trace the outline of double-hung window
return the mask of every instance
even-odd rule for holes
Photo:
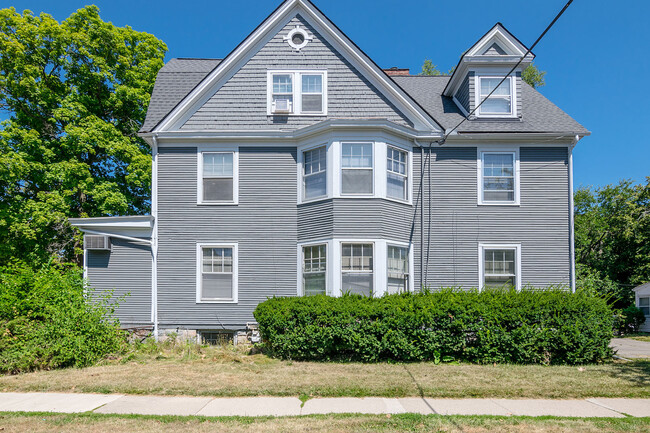
[[[512,77],[507,77],[500,86],[501,77],[479,77],[479,101],[484,101],[479,108],[479,115],[494,116],[508,116],[512,114],[512,87],[511,83]],[[490,94],[494,89],[494,93]]]
[[[374,190],[373,161],[373,143],[342,143],[342,157],[341,170],[342,174],[341,189],[342,194],[349,195],[372,195]]]
[[[341,284],[342,293],[350,293],[371,296],[373,292],[373,284],[374,280],[373,269],[373,244],[347,243],[341,243],[341,249],[342,253],[341,258]]]
[[[323,89],[323,74],[302,74],[301,111],[303,113],[322,113],[324,100]]]
[[[207,203],[232,203],[234,196],[234,152],[202,152],[202,202]]]
[[[387,149],[387,197],[403,200],[408,200],[408,156],[407,152],[388,146]]]
[[[309,295],[326,294],[327,253],[326,252],[327,248],[326,244],[318,245],[304,246],[302,250],[303,252],[303,291],[304,295]]]
[[[408,283],[409,275],[408,248],[399,246],[387,245],[387,271],[388,285],[387,290],[389,294],[402,293],[409,291]]]
[[[284,74],[272,74],[272,112],[276,113],[292,113],[294,108],[293,103],[293,74],[288,73]]]
[[[235,247],[232,245],[227,245],[208,246],[202,245],[200,248],[200,272],[198,301],[203,302],[231,302],[236,301],[235,296]]]
[[[516,247],[482,247],[483,273],[482,287],[513,287],[518,288],[518,256]]]
[[[650,317],[650,297],[639,297],[638,308],[643,312],[646,317]]]
[[[481,152],[481,164],[482,168],[481,177],[481,203],[496,203],[515,204],[517,201],[516,156],[515,152]]]
[[[308,151],[303,152],[303,199],[308,200],[320,197],[327,196],[326,159],[326,146],[322,146]]]

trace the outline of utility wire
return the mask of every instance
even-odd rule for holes
[[[569,0],[562,9],[555,17],[542,33],[521,58],[515,66],[503,77],[499,83],[471,112],[449,131],[445,133],[442,139],[437,142],[441,145],[444,144],[448,136],[450,135],[467,120],[475,113],[478,109],[504,82],[516,69],[523,61],[526,57],[535,47],[563,14],[568,8],[572,4],[573,0]]]

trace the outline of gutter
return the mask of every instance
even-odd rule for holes
[[[152,299],[151,316],[154,327],[154,335],[155,341],[159,341],[158,316],[158,299],[157,276],[158,237],[158,160],[158,138],[156,133],[152,138],[152,188],[151,213],[154,218],[151,238],[152,270]]]
[[[574,189],[573,174],[573,149],[577,144],[581,137],[579,135],[575,135],[571,145],[568,149],[568,172],[569,212],[569,228],[570,234],[569,238],[570,242],[570,269],[571,279],[570,284],[572,293],[576,293],[576,278],[575,255],[575,239],[574,216],[574,194],[573,187]]]

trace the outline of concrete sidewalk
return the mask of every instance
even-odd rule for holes
[[[140,396],[130,395],[67,394],[59,393],[0,393],[0,411],[48,412],[71,413],[91,412],[109,414],[175,415],[226,416],[290,416],[338,413],[383,414],[415,413],[449,415],[511,415],[577,417],[623,417],[627,415],[637,417],[650,417],[650,399],[617,399],[597,398],[581,400],[490,399],[381,398],[377,397],[357,398],[317,398],[309,400],[303,405],[299,399],[294,397],[258,397],[236,398]]]

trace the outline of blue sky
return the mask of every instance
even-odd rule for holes
[[[592,135],[579,142],[574,154],[575,187],[615,183],[624,178],[639,181],[650,175],[650,143],[645,130],[650,124],[650,111],[646,106],[647,86],[643,85],[650,70],[650,59],[648,55],[650,2],[643,0],[616,2],[601,0],[576,0],[535,50],[537,66],[547,71],[546,84],[540,91],[591,131]],[[373,59],[382,67],[405,67],[417,72],[425,58],[430,58],[444,71],[455,66],[461,53],[468,48],[496,22],[500,21],[525,44],[530,45],[564,4],[566,0],[548,0],[535,2],[516,0],[467,0],[459,2],[420,0],[314,0],[316,5]],[[20,11],[28,9],[36,13],[46,12],[61,20],[80,7],[93,3],[100,7],[102,18],[119,26],[129,25],[137,30],[152,33],[169,46],[168,57],[197,57],[220,58],[227,54],[276,8],[280,0],[215,1],[123,0],[76,1],[70,0],[15,0],[10,4]]]

